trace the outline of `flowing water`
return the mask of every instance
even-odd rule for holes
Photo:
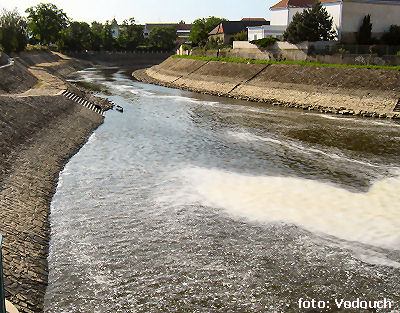
[[[105,85],[111,91],[110,99],[125,108],[124,115],[114,111],[108,112],[105,122],[61,173],[59,185],[51,207],[52,236],[49,259],[50,273],[45,312],[301,312],[297,302],[302,298],[330,301],[330,311],[335,311],[334,299],[392,300],[394,305],[400,305],[400,125],[391,121],[337,117],[212,97],[135,82],[118,70],[103,71],[91,69],[80,73],[78,78]]]

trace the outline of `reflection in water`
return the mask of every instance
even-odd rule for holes
[[[366,120],[323,115],[201,95],[133,82],[114,69],[105,74],[93,69],[79,73],[81,79],[103,83],[112,93],[110,99],[124,107],[125,113],[108,112],[105,123],[65,168],[52,204],[51,221],[50,279],[46,297],[46,312],[296,312],[298,299],[308,297],[325,300],[338,298],[379,300],[385,297],[400,304],[399,288],[400,280],[400,178],[398,154],[400,150],[400,126],[390,121]]]

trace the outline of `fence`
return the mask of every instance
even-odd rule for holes
[[[6,313],[5,300],[4,282],[3,269],[2,260],[3,262],[2,251],[2,241],[3,239],[1,234],[0,236],[0,313]]]

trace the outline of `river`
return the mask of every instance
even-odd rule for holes
[[[45,302],[46,312],[300,312],[298,301],[305,298],[328,301],[332,312],[335,299],[391,300],[400,306],[400,124],[391,121],[317,114],[312,112],[275,107],[203,95],[135,82],[122,71],[89,69],[78,73],[78,79],[101,84],[110,90],[108,98],[126,109],[123,115],[113,110],[107,113],[105,122],[92,136],[79,153],[72,158],[63,171],[51,207],[51,240],[49,260],[50,274]]]

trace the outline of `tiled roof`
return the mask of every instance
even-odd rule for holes
[[[261,22],[265,22],[267,21],[263,18],[258,18],[246,17],[248,18],[243,18],[242,21],[256,21]]]
[[[310,7],[315,4],[319,0],[282,0],[270,8],[273,9],[284,9],[290,7],[299,7],[301,8]],[[341,2],[341,0],[321,0],[318,2],[324,3]]]

